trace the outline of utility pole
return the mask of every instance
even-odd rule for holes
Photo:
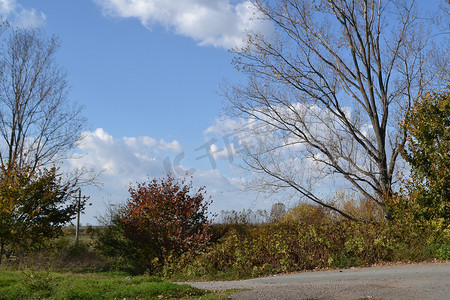
[[[79,189],[79,193],[77,199],[77,213],[76,232],[76,246],[78,246],[79,240],[79,236],[80,220],[81,204],[81,200],[86,201],[91,197],[81,196],[81,189]]]

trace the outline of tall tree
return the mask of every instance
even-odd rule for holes
[[[61,234],[63,225],[74,218],[79,208],[72,197],[76,189],[76,183],[63,182],[57,172],[57,168],[39,170],[28,167],[20,169],[0,167],[0,265],[3,255],[9,256],[15,254],[28,251],[45,244],[48,240]],[[81,202],[81,210],[84,206],[86,202]]]
[[[337,206],[326,202],[314,187],[316,181],[333,178],[343,178],[368,199],[378,204],[390,219],[386,200],[394,194],[400,155],[407,138],[401,121],[410,109],[413,102],[430,89],[434,89],[449,82],[448,47],[441,51],[438,65],[434,58],[433,37],[440,37],[423,31],[423,19],[419,18],[413,1],[357,0],[285,0],[275,1],[255,0],[254,4],[262,17],[273,24],[274,30],[272,35],[249,33],[248,46],[234,51],[236,67],[248,77],[247,84],[237,84],[225,89],[224,96],[228,99],[230,116],[246,121],[246,126],[241,128],[246,134],[242,140],[242,156],[246,167],[258,174],[256,187],[278,190],[290,189],[312,201],[334,210],[350,219],[358,219]]]
[[[60,41],[55,37],[48,37],[42,29],[32,29],[10,28],[6,21],[0,24],[1,37],[0,68],[0,261],[3,254],[11,253],[20,249],[27,249],[61,233],[61,227],[75,216],[78,209],[82,209],[84,205],[77,207],[72,196],[79,182],[73,178],[64,178],[58,173],[56,165],[67,157],[78,141],[86,120],[81,115],[81,108],[68,102],[68,86],[65,73],[55,60]],[[74,175],[78,177],[88,174],[83,170]],[[87,179],[96,179],[94,175]]]
[[[450,90],[440,94],[434,93],[426,95],[419,100],[413,107],[406,119],[405,126],[408,132],[408,137],[407,150],[404,154],[405,158],[410,164],[412,168],[412,180],[409,186],[411,194],[409,196],[410,200],[415,200],[419,205],[421,209],[418,213],[428,218],[437,217],[443,217],[450,221]]]
[[[56,54],[59,47],[59,40],[54,36],[48,37],[42,29],[25,29],[17,28],[6,30],[7,23],[1,24],[3,32],[0,57],[0,161],[3,165],[21,168],[26,165],[35,168],[39,166],[50,165],[65,158],[70,150],[73,149],[80,137],[85,121],[81,114],[81,108],[69,102],[67,98],[68,92],[68,86],[65,72],[55,61]]]

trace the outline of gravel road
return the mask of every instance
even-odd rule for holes
[[[238,289],[243,289],[244,291],[232,295],[231,299],[441,299],[450,300],[450,262],[436,262],[432,263],[409,264],[325,271],[306,272],[236,281],[190,282],[189,284],[198,288],[215,290]]]

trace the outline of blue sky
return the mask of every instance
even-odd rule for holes
[[[231,64],[232,54],[227,50],[243,38],[242,30],[252,13],[247,2],[217,0],[211,1],[192,0],[186,1],[144,1],[100,0],[60,1],[2,0],[0,4],[0,14],[18,26],[41,26],[50,34],[56,34],[62,42],[57,61],[66,69],[71,87],[69,99],[85,107],[84,114],[88,120],[87,137],[77,151],[83,155],[78,161],[72,161],[69,165],[84,165],[105,171],[101,178],[103,189],[86,188],[82,191],[91,197],[92,206],[87,207],[82,223],[95,223],[95,217],[104,211],[105,204],[122,202],[126,199],[128,183],[165,175],[168,160],[173,165],[174,159],[183,157],[178,164],[185,170],[194,169],[194,181],[198,186],[205,185],[214,202],[211,210],[218,212],[223,209],[270,208],[271,201],[238,190],[242,172],[229,163],[237,157],[226,151],[226,141],[220,133],[218,119],[222,111],[223,99],[217,94],[222,80],[236,81],[242,79]],[[205,150],[211,146],[217,151],[213,163]],[[154,8],[147,5],[154,3]]]
[[[218,121],[223,107],[223,100],[218,94],[220,83],[224,80],[235,82],[244,79],[231,65],[232,55],[227,49],[241,42],[243,28],[266,32],[271,28],[266,24],[249,20],[254,14],[249,2],[230,0],[81,0],[74,1],[34,0],[0,0],[0,15],[12,21],[13,25],[24,26],[41,26],[50,34],[55,34],[61,38],[62,46],[58,54],[59,63],[68,71],[68,80],[71,85],[70,99],[85,107],[84,114],[88,120],[86,138],[77,150],[83,156],[66,164],[76,166],[82,165],[104,170],[101,180],[104,185],[102,189],[86,188],[83,192],[91,197],[91,203],[82,219],[82,223],[96,223],[95,216],[103,213],[107,203],[119,203],[126,200],[128,183],[143,180],[148,176],[153,177],[163,176],[168,166],[178,159],[180,168],[194,170],[194,180],[197,185],[205,185],[214,202],[211,210],[218,212],[223,209],[268,208],[277,201],[277,197],[268,198],[239,190],[244,173],[233,165],[238,159],[236,153],[227,148],[232,137],[225,136],[226,123]],[[214,161],[207,154],[207,149],[212,150]]]

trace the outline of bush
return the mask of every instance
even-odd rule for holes
[[[181,250],[164,248],[162,260],[152,252],[146,252],[159,244],[145,244],[142,240],[130,238],[121,222],[126,215],[121,211],[111,226],[105,227],[98,236],[103,254],[112,257],[116,266],[137,272],[148,272],[178,279],[206,278],[211,279],[235,279],[253,277],[279,273],[326,268],[346,268],[354,266],[367,266],[388,261],[419,261],[437,258],[447,260],[450,256],[450,228],[445,219],[419,220],[407,209],[392,210],[393,220],[388,221],[384,219],[379,209],[367,204],[364,200],[358,201],[346,197],[340,202],[356,215],[364,218],[366,222],[356,222],[345,219],[326,210],[322,207],[302,203],[290,209],[283,217],[272,222],[256,223],[249,222],[249,211],[231,213],[227,224],[206,225],[210,232],[204,235],[210,237],[208,247],[204,249],[205,243],[198,248],[181,248]],[[399,209],[404,205],[398,199],[392,199],[397,202]],[[160,232],[167,234],[164,228]]]
[[[177,277],[206,277],[210,279],[233,279],[253,277],[272,274],[321,268],[346,268],[354,266],[367,266],[387,261],[418,261],[435,258],[447,259],[450,252],[450,228],[443,220],[430,222],[416,219],[407,214],[395,216],[394,220],[387,221],[376,211],[369,212],[373,208],[362,203],[348,201],[344,203],[357,215],[368,217],[366,222],[355,222],[341,218],[317,206],[305,204],[300,204],[288,211],[281,221],[259,224],[219,224],[213,226],[215,240],[208,250],[191,261],[178,261],[177,272]]]
[[[178,181],[170,176],[164,179],[140,183],[129,188],[130,197],[124,207],[111,216],[109,225],[97,234],[97,243],[96,248],[104,255],[111,258],[112,265],[119,266],[135,273],[161,274],[163,267],[167,265],[164,271],[167,275],[177,268],[175,263],[186,253],[190,253],[184,258],[191,258],[205,247],[211,236],[210,228],[211,222],[208,218],[208,207],[212,201],[206,200],[204,188],[200,188],[194,194],[192,183],[186,183],[186,179]]]
[[[413,107],[406,119],[404,125],[408,135],[408,149],[402,154],[411,167],[411,175],[412,179],[407,185],[410,193],[409,198],[418,205],[415,213],[420,216],[429,219],[436,218],[444,218],[450,221],[450,102],[450,85],[447,90],[439,94],[437,93],[429,94],[421,98]]]
[[[0,170],[0,266],[4,255],[7,260],[13,257],[22,257],[37,249],[44,249],[51,239],[62,235],[62,229],[64,225],[75,217],[78,210],[76,203],[72,197],[76,189],[76,182],[72,183],[64,182],[57,168],[43,169],[34,168],[27,166],[20,168],[14,165],[8,166],[1,165]],[[85,203],[81,202],[81,210]]]
[[[103,222],[103,228],[95,232],[93,236],[94,240],[94,248],[105,257],[111,269],[119,271],[126,271],[132,273],[141,273],[143,272],[138,266],[136,259],[138,255],[138,250],[132,242],[125,235],[123,227],[119,221],[122,216],[121,208],[114,210],[109,210],[109,216],[99,221]]]

